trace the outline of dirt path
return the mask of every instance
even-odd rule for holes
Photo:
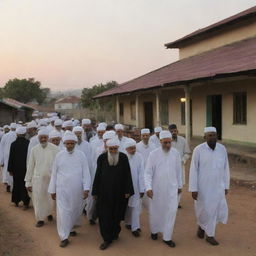
[[[221,245],[217,247],[213,247],[209,245],[203,240],[197,239],[195,235],[196,228],[193,205],[189,192],[184,192],[183,199],[183,209],[179,209],[173,239],[177,243],[177,248],[169,248],[160,241],[162,240],[154,241],[150,240],[149,236],[148,219],[145,210],[142,215],[142,236],[139,238],[133,238],[128,230],[123,229],[119,240],[112,245],[109,249],[103,252],[98,249],[101,239],[97,226],[89,226],[85,218],[83,227],[79,230],[79,235],[71,240],[70,246],[64,249],[59,248],[59,240],[56,229],[56,223],[47,223],[44,227],[39,229],[34,227],[35,222],[32,208],[25,212],[20,208],[16,208],[10,204],[10,195],[5,192],[3,186],[0,186],[0,256],[30,256],[34,255],[39,256],[43,255],[46,256],[95,256],[99,255],[114,256],[138,255],[142,256],[157,255],[165,256],[170,255],[189,256],[208,255],[206,256],[217,255],[234,256],[238,255],[249,256],[256,256],[256,192],[242,187],[232,187],[228,199],[230,212],[230,216],[228,225],[219,225],[217,231],[216,237]]]

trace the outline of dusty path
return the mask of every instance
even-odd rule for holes
[[[149,235],[148,222],[145,210],[142,216],[142,236],[139,238],[133,238],[128,230],[123,229],[119,241],[115,242],[109,249],[103,252],[98,249],[101,239],[98,230],[98,226],[89,226],[85,218],[83,227],[79,230],[79,235],[71,240],[70,246],[64,249],[58,247],[59,241],[56,229],[56,223],[48,223],[42,228],[34,228],[35,222],[32,209],[25,212],[20,208],[16,208],[9,203],[10,195],[5,192],[2,184],[0,187],[0,255],[9,256],[30,256],[34,255],[39,256],[43,255],[46,256],[95,256],[99,255],[114,256],[138,255],[142,256],[159,255],[163,256],[168,255],[190,256],[207,255],[207,256],[216,255],[234,256],[238,255],[247,256],[256,256],[256,192],[242,187],[232,187],[228,199],[230,212],[230,216],[228,225],[219,225],[216,236],[220,243],[219,247],[213,247],[209,245],[203,240],[197,239],[195,235],[196,227],[192,200],[188,192],[184,192],[183,199],[183,209],[179,210],[173,239],[177,243],[177,248],[169,248],[160,241],[162,240],[154,241],[150,240]]]

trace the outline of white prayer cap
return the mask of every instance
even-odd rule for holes
[[[212,132],[217,133],[217,131],[215,127],[205,127],[204,129],[204,133],[208,133]]]
[[[136,141],[134,139],[130,138],[128,138],[125,143],[125,149],[129,148],[130,147],[136,146]]]
[[[106,126],[101,123],[101,124],[98,125],[96,129],[98,131],[105,131],[106,130]]]
[[[61,138],[62,136],[62,135],[59,131],[53,130],[49,133],[49,139],[56,138]]]
[[[118,146],[119,147],[120,146],[120,142],[117,138],[113,138],[113,139],[108,140],[106,144],[108,147]]]
[[[91,120],[89,119],[82,119],[82,125],[87,125],[91,124]]]
[[[27,129],[32,128],[37,128],[37,125],[35,121],[33,119],[32,121],[28,123],[27,128]]]
[[[47,126],[47,121],[44,119],[40,119],[39,122],[39,126]]]
[[[61,126],[63,123],[64,122],[60,119],[56,119],[54,122],[54,126]]]
[[[154,130],[155,133],[160,133],[162,131],[162,127],[155,127]]]
[[[32,116],[33,117],[38,117],[38,114],[37,113],[33,113]]]
[[[161,131],[159,136],[161,141],[162,138],[163,139],[168,138],[172,138],[172,136],[171,132],[164,130],[166,131]]]
[[[114,131],[109,131],[105,132],[103,136],[103,140],[109,140],[115,138],[116,134]]]
[[[150,130],[147,128],[143,128],[145,129],[141,129],[141,134],[150,134]]]
[[[38,131],[38,136],[42,135],[49,136],[49,130],[45,128],[43,128]]]
[[[15,123],[11,123],[10,126],[11,129],[16,129],[17,128],[17,124]]]
[[[44,118],[44,120],[46,123],[50,123],[50,119],[48,118]]]
[[[63,137],[63,142],[67,141],[71,140],[69,141],[73,141],[77,142],[78,141],[77,137],[73,132],[69,131],[65,132],[65,133]]]
[[[73,122],[70,120],[66,121],[63,123],[64,128],[69,127],[73,127]]]
[[[73,128],[73,132],[75,133],[76,132],[83,132],[83,128],[81,126],[77,126]]]
[[[24,126],[17,128],[16,130],[16,134],[26,134],[26,127],[22,127]]]
[[[7,125],[5,125],[4,124],[3,129],[9,129],[11,128]]]
[[[124,130],[124,126],[121,124],[116,124],[114,128],[116,129],[114,130]]]
[[[80,124],[79,120],[75,119],[73,122],[74,126],[78,126]]]

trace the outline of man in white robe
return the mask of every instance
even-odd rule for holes
[[[77,226],[81,226],[81,217],[85,204],[85,200],[88,196],[91,185],[91,179],[89,169],[88,162],[83,152],[82,152],[75,147],[77,140],[76,135],[69,132],[63,136],[64,145],[66,149],[58,153],[55,159],[48,191],[51,195],[53,200],[56,200],[57,212],[57,229],[61,241],[60,246],[65,248],[69,243],[68,236],[76,236],[76,231],[71,231]]]
[[[186,183],[185,178],[185,165],[187,161],[190,157],[191,152],[188,144],[185,138],[181,136],[178,135],[178,130],[176,124],[172,124],[170,125],[169,126],[169,131],[171,132],[172,136],[172,147],[176,149],[177,149],[180,154],[182,163],[183,181],[183,185],[187,184]],[[180,204],[182,192],[179,195],[179,204],[178,208],[181,208],[181,204]]]
[[[124,126],[121,124],[116,124],[115,126],[115,130],[118,138],[120,142],[119,152],[126,153],[125,146],[125,144],[128,138],[125,136],[124,135]]]
[[[206,142],[199,145],[194,149],[191,162],[189,181],[189,190],[192,194],[195,204],[195,209],[198,226],[197,236],[202,240],[206,236],[206,241],[212,245],[216,245],[220,244],[215,240],[215,230],[218,222],[227,223],[228,215],[228,208],[226,200],[226,195],[228,192],[230,181],[230,176],[228,158],[227,152],[225,148],[222,144],[217,143],[217,132],[215,127],[206,127],[204,131],[205,133],[205,138]]]
[[[64,148],[64,146],[62,140],[62,136],[61,132],[60,132],[56,130],[52,130],[49,134],[49,142],[50,142],[58,147],[59,151],[63,150]]]
[[[103,138],[103,136],[106,130],[106,126],[104,125],[98,125],[97,129],[96,127],[97,135],[91,138],[90,143],[92,151],[94,151],[99,147],[104,145]]]
[[[6,190],[7,192],[11,192],[11,188],[13,184],[13,177],[9,174],[8,169],[8,165],[10,150],[11,144],[16,140],[17,136],[15,131],[17,126],[17,124],[15,123],[11,123],[10,127],[10,131],[8,133],[4,134],[1,140],[1,146],[2,154],[1,161],[0,165],[3,167],[2,172],[3,172],[2,177],[2,181],[6,186]]]
[[[32,200],[34,208],[35,216],[37,222],[36,227],[41,227],[44,225],[44,221],[47,216],[49,221],[52,221],[52,213],[54,205],[50,195],[48,193],[48,188],[51,176],[52,167],[55,157],[58,152],[58,147],[48,142],[49,136],[49,132],[47,128],[41,129],[38,133],[39,144],[32,148],[28,163],[28,166],[25,178],[26,186],[28,192],[32,193]]]
[[[82,121],[82,125],[84,132],[83,136],[85,141],[89,142],[91,138],[93,138],[96,134],[96,133],[93,128],[92,125],[91,120],[89,119],[83,119]]]
[[[153,143],[154,144],[156,148],[161,146],[160,139],[159,140],[159,135],[162,130],[162,128],[160,127],[155,127],[154,129],[154,133],[151,137],[150,135],[149,143]]]
[[[171,133],[168,131],[162,131],[160,134],[161,146],[150,153],[145,170],[145,183],[147,195],[150,199],[149,215],[151,232],[151,237],[154,241],[158,238],[158,232],[162,233],[164,243],[171,247],[175,247],[175,244],[172,240],[172,235],[175,222],[178,203],[178,193],[181,193],[182,187],[182,176],[180,155],[178,151],[171,147]]]
[[[141,140],[138,144],[137,142],[137,151],[143,156],[144,164],[145,165],[146,165],[148,157],[151,152],[156,149],[155,145],[154,144],[149,142],[150,134],[150,130],[146,128],[145,128],[141,130]]]
[[[140,223],[141,203],[141,199],[144,195],[145,190],[144,177],[144,166],[143,159],[140,153],[136,152],[136,141],[130,138],[128,138],[125,145],[126,153],[127,154],[130,166],[133,184],[134,191],[134,195],[129,198],[128,205],[126,210],[125,221],[127,229],[131,229],[133,236],[138,237],[140,236]]]

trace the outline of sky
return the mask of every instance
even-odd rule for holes
[[[43,87],[48,87],[54,90],[78,89],[113,80],[121,83],[178,60],[178,51],[164,48],[164,44],[175,40],[187,34],[256,5],[256,0],[127,0],[0,0],[0,86],[4,86],[8,79],[33,77],[41,82]]]

